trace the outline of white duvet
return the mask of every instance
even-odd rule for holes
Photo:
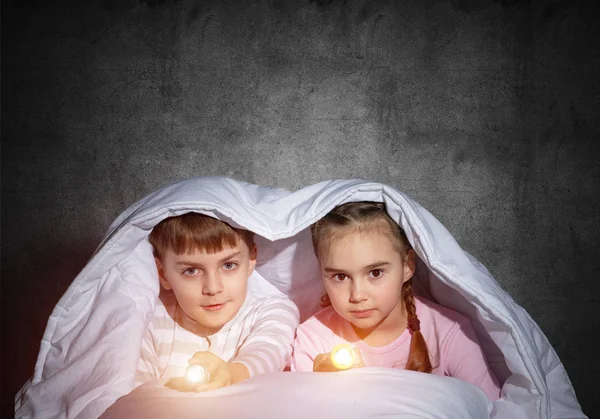
[[[294,192],[262,187],[224,178],[193,178],[166,186],[133,205],[115,220],[102,244],[53,310],[44,335],[33,375],[15,398],[16,417],[39,418],[96,418],[106,411],[105,417],[318,418],[418,417],[427,418],[585,418],[563,366],[545,336],[530,316],[507,295],[483,266],[459,247],[453,237],[433,216],[401,192],[384,185],[353,180],[323,182]],[[158,380],[132,391],[142,336],[156,304],[159,287],[147,234],[163,218],[195,210],[256,232],[260,259],[249,283],[260,293],[285,293],[298,305],[303,319],[316,312],[323,292],[308,228],[337,204],[350,201],[384,201],[392,218],[402,226],[419,257],[415,283],[418,292],[471,318],[492,368],[503,384],[501,399],[491,404],[480,389],[454,379],[400,370],[371,368],[341,373],[319,374],[285,372],[260,376],[234,386],[205,394],[186,394],[163,388]]]

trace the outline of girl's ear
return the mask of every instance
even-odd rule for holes
[[[404,264],[404,282],[405,282],[411,279],[414,274],[416,267],[416,255],[413,249],[409,249],[405,257]]]
[[[162,263],[159,258],[155,257],[155,261],[158,273],[158,276],[160,283],[165,290],[171,290],[171,287],[168,281],[165,276],[165,272],[164,267]]]
[[[249,256],[248,276],[250,276],[252,273],[255,267],[257,259],[257,247],[255,243],[250,251]]]

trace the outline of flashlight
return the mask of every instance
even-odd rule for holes
[[[196,364],[192,364],[187,367],[185,374],[185,379],[188,384],[193,385],[197,385],[206,383],[210,381],[210,373],[203,366]]]
[[[339,370],[345,370],[349,369],[354,365],[355,359],[355,353],[353,348],[349,345],[342,344],[335,347],[332,351],[330,356],[332,364]]]

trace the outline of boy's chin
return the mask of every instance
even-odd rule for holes
[[[207,336],[212,335],[218,332],[228,321],[211,319],[210,321],[205,318],[196,317],[194,320],[194,324],[189,324],[184,326],[185,329],[200,336]]]
[[[233,319],[239,310],[239,307],[222,307],[224,308],[217,312],[208,313],[204,313],[200,316],[195,319],[198,324],[206,328],[215,329],[217,330],[221,328],[226,324]]]

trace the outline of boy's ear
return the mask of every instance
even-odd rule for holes
[[[158,276],[160,283],[164,289],[168,290],[172,289],[168,281],[165,276],[164,267],[162,263],[159,258],[155,257],[155,261],[158,273]]]
[[[416,266],[416,255],[413,249],[410,249],[407,253],[405,257],[404,266],[404,282],[405,282],[411,279],[415,272]]]
[[[249,261],[248,276],[250,276],[254,269],[256,264],[257,258],[257,248],[255,243],[249,253]]]

